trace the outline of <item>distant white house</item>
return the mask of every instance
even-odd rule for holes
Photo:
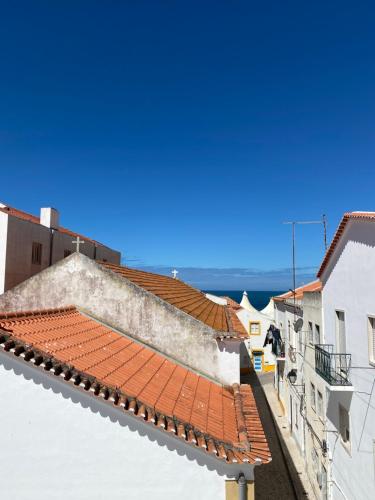
[[[59,212],[53,208],[41,208],[40,217],[35,216],[22,211],[0,203],[0,294],[22,282],[31,276],[69,255],[76,250],[76,244],[72,242],[78,238],[85,242],[79,245],[79,251],[90,258],[119,264],[121,260],[121,253],[87,237],[83,236],[59,225]]]
[[[269,329],[271,324],[274,324],[273,316],[269,315],[257,310],[250,302],[246,291],[245,290],[240,304],[241,308],[237,311],[237,315],[248,332],[249,336],[248,346],[253,365],[256,371],[275,371],[275,356],[272,352],[272,344],[269,343],[265,345],[266,334]]]

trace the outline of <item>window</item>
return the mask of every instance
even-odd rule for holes
[[[369,362],[374,365],[375,365],[375,318],[373,317],[368,317],[368,326],[369,346]]]
[[[319,344],[321,343],[320,334],[320,326],[316,324],[315,325],[315,344]]]
[[[32,245],[32,264],[36,264],[40,265],[42,261],[42,244],[37,242],[33,242]]]
[[[250,322],[250,335],[260,335],[261,331],[260,323],[258,322]]]
[[[313,344],[313,326],[312,322],[309,321],[308,324],[308,329],[309,343],[312,344]]]
[[[64,258],[65,258],[72,254],[73,253],[69,250],[64,250]]]
[[[310,401],[312,409],[315,411],[316,406],[316,402],[315,385],[312,383],[311,382],[310,389]]]
[[[350,441],[350,433],[349,418],[349,414],[347,410],[340,404],[339,405],[339,431],[343,442],[345,443],[349,443]]]
[[[346,353],[346,348],[345,325],[345,313],[342,311],[336,311],[336,344],[337,352],[340,354]]]
[[[318,389],[317,394],[317,412],[319,417],[323,417],[323,396],[322,394]]]

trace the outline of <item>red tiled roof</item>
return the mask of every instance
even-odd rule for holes
[[[347,224],[350,219],[355,220],[364,220],[375,221],[375,212],[348,212],[344,214],[344,215],[337,229],[333,239],[324,257],[321,265],[317,274],[318,277],[320,278],[328,263],[342,235]]]
[[[0,207],[0,211],[23,220],[37,224],[40,224],[40,218],[31,214],[22,211],[8,206],[4,207]],[[66,234],[75,238],[79,236],[82,240],[88,241],[97,245],[104,246],[99,242],[91,239],[87,237],[72,231],[61,226],[56,230],[62,233]]]
[[[228,462],[269,462],[271,458],[269,450],[250,386],[236,384],[228,388],[213,382],[141,344],[80,313],[76,308],[72,307],[56,310],[0,315],[0,344],[2,348],[55,374],[59,375],[99,397],[103,397],[122,409],[167,432]]]
[[[318,280],[314,281],[302,286],[295,289],[295,296],[296,300],[302,300],[304,292],[310,292],[321,291],[322,289],[322,283]],[[290,299],[293,299],[294,295],[293,291],[290,291],[285,293],[278,296],[273,297],[273,300],[279,302]]]
[[[227,307],[216,303],[207,298],[205,294],[180,280],[166,276],[138,270],[105,262],[99,262],[100,264],[150,292],[179,309],[199,320],[214,329],[220,332],[228,332],[229,336],[240,337],[243,332],[232,328],[226,313]]]

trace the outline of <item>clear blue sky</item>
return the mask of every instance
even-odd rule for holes
[[[62,224],[120,249],[129,264],[170,271],[171,267],[181,268],[180,276],[202,287],[270,289],[290,287],[290,227],[281,224],[288,219],[315,219],[327,213],[330,239],[344,210],[374,210],[375,96],[375,8],[373,2],[354,2],[148,1],[90,1],[66,2],[1,2],[0,35],[1,66],[0,89],[0,200],[36,214],[41,206],[52,205],[60,210]],[[297,256],[300,282],[311,278],[323,255],[322,231],[321,227],[298,227]]]

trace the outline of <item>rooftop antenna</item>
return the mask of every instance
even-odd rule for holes
[[[326,232],[327,222],[326,215],[323,213],[322,220],[300,221],[287,221],[282,223],[285,224],[292,225],[292,258],[293,280],[293,289],[291,290],[293,293],[294,322],[296,319],[296,297],[295,299],[296,293],[295,294],[296,287],[296,275],[295,252],[295,226],[298,225],[319,224],[323,224],[324,232],[324,242],[325,252],[327,249],[327,237]]]
[[[172,272],[172,274],[174,279],[177,279],[177,276],[178,272],[175,268]]]

